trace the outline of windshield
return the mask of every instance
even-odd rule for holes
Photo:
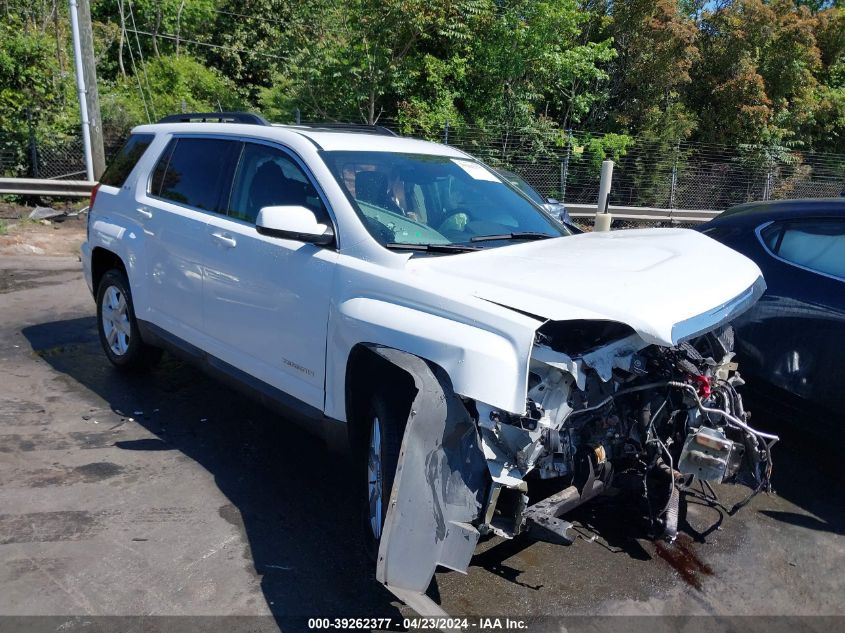
[[[538,239],[568,235],[568,231],[548,218],[543,212],[492,171],[474,160],[444,156],[383,152],[323,151],[323,158],[340,184],[346,191],[371,234],[383,245],[394,248],[404,245],[464,245],[471,250],[504,244],[524,239]],[[456,249],[437,248],[428,252],[455,252]]]

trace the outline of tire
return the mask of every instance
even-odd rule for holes
[[[136,319],[129,284],[124,273],[118,269],[112,269],[104,274],[99,284],[97,292],[97,323],[100,342],[109,361],[118,369],[126,371],[134,371],[147,369],[161,357],[161,350],[148,345],[142,341]]]
[[[376,393],[371,400],[365,423],[366,434],[360,453],[363,475],[362,498],[364,542],[367,555],[375,562],[377,558],[382,530],[395,477],[402,440],[407,419],[408,409],[398,399],[392,400]]]

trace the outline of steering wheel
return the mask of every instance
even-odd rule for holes
[[[437,231],[441,233],[448,232],[463,232],[466,226],[471,219],[471,216],[467,210],[463,208],[457,208],[452,210],[438,226]]]

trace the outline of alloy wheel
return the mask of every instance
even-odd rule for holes
[[[109,286],[103,296],[102,305],[102,322],[103,332],[111,352],[117,356],[122,356],[126,354],[129,348],[131,332],[129,317],[129,308],[124,294],[117,286]]]

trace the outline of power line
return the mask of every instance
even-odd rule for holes
[[[151,32],[133,29],[128,29],[137,35],[139,34],[154,37],[159,37],[170,40],[179,40],[179,41],[206,47],[231,51],[240,53],[257,55],[259,56],[282,60],[287,60],[287,57],[238,48],[222,45],[215,44],[188,39],[170,34],[158,33],[153,34]]]
[[[148,123],[152,122],[147,104],[146,96],[142,87],[139,74],[137,72],[134,55],[132,48],[131,41],[128,36],[126,29],[124,9],[123,0],[118,0],[118,7],[121,14],[121,18],[120,22],[123,35],[127,41],[127,46],[129,51],[132,68],[138,86]]]
[[[133,28],[132,31],[135,32],[135,37],[138,48],[139,56],[144,77],[150,97],[150,109],[152,110],[153,118],[157,118],[154,107],[152,90],[151,89],[141,46],[140,41],[137,35],[134,13],[134,9],[132,4],[132,0],[128,0],[128,5]]]

